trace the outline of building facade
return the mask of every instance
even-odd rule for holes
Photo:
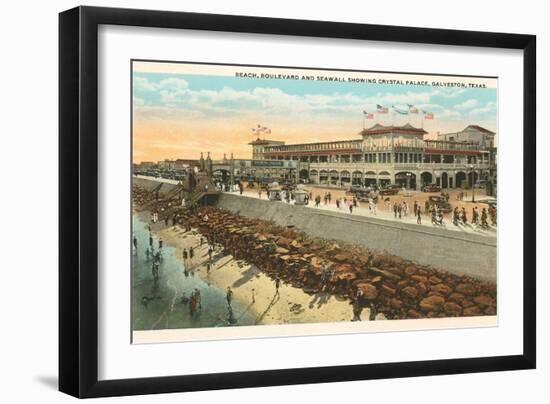
[[[467,185],[492,176],[496,177],[496,149],[494,145],[495,133],[475,125],[470,125],[460,132],[449,134],[439,134],[436,140],[425,139],[426,131],[408,124],[401,126],[385,126],[378,124],[361,131],[359,139],[338,141],[288,145],[279,141],[257,139],[250,143],[254,160],[283,160],[296,161],[298,174],[301,179],[317,184],[336,186],[358,186],[398,184],[407,188],[419,189],[424,185],[435,183],[444,188],[453,188]]]

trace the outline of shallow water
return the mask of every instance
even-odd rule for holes
[[[231,303],[233,318],[232,324],[229,320],[229,312],[226,297],[226,291],[209,285],[192,272],[188,272],[186,277],[184,265],[174,255],[174,247],[165,244],[162,249],[163,259],[160,264],[158,281],[154,281],[152,270],[152,260],[148,260],[146,256],[146,250],[149,245],[149,233],[147,224],[135,214],[133,220],[133,234],[137,239],[138,247],[132,258],[132,330],[173,329],[213,327],[243,325],[255,325],[255,319],[246,306],[235,300]],[[189,299],[194,288],[200,291],[202,308],[192,315],[190,311],[189,304],[183,297]],[[158,248],[158,239],[153,233],[153,247],[156,252]],[[200,271],[207,271],[203,266]]]

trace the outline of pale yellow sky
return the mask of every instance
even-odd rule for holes
[[[360,117],[356,122],[331,121],[327,120],[316,122],[298,122],[282,119],[275,122],[271,116],[269,120],[263,120],[256,117],[245,117],[240,119],[210,120],[147,120],[134,122],[133,137],[133,161],[137,163],[144,161],[158,161],[166,159],[198,159],[201,153],[210,152],[213,159],[221,159],[226,152],[228,158],[232,152],[236,158],[252,158],[251,146],[247,143],[256,138],[250,129],[258,123],[271,129],[272,133],[264,136],[269,139],[284,141],[288,144],[339,140],[360,139],[359,133],[362,128],[362,121]],[[457,123],[444,125],[437,121],[425,121],[423,128],[429,132],[428,138],[435,138],[437,130],[441,133],[459,131],[466,126],[461,123]],[[374,120],[366,120],[366,127],[374,125]],[[406,119],[395,124],[406,124]],[[422,126],[415,122],[410,122],[415,126]],[[391,122],[379,122],[386,125]]]

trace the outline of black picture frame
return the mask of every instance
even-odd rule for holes
[[[59,14],[59,294],[59,390],[80,398],[299,384],[510,370],[535,368],[536,364],[536,170],[536,36],[528,35],[418,28],[315,21],[142,10],[87,7],[78,7]],[[524,181],[523,192],[524,206],[531,206],[523,211],[523,353],[519,355],[475,358],[273,370],[214,374],[205,374],[98,381],[98,91],[98,27],[102,24],[132,26],[351,39],[362,40],[517,49],[523,50],[523,115]]]

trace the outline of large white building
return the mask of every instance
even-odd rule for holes
[[[281,141],[257,139],[250,143],[254,160],[297,160],[299,177],[317,184],[340,186],[345,185],[398,184],[411,188],[419,189],[422,185],[435,183],[444,188],[455,188],[478,179],[496,179],[496,149],[494,145],[495,133],[476,125],[469,125],[463,131],[438,135],[436,140],[425,139],[426,131],[408,124],[401,126],[385,126],[377,124],[369,128],[362,130],[358,139],[337,141],[288,145]]]

